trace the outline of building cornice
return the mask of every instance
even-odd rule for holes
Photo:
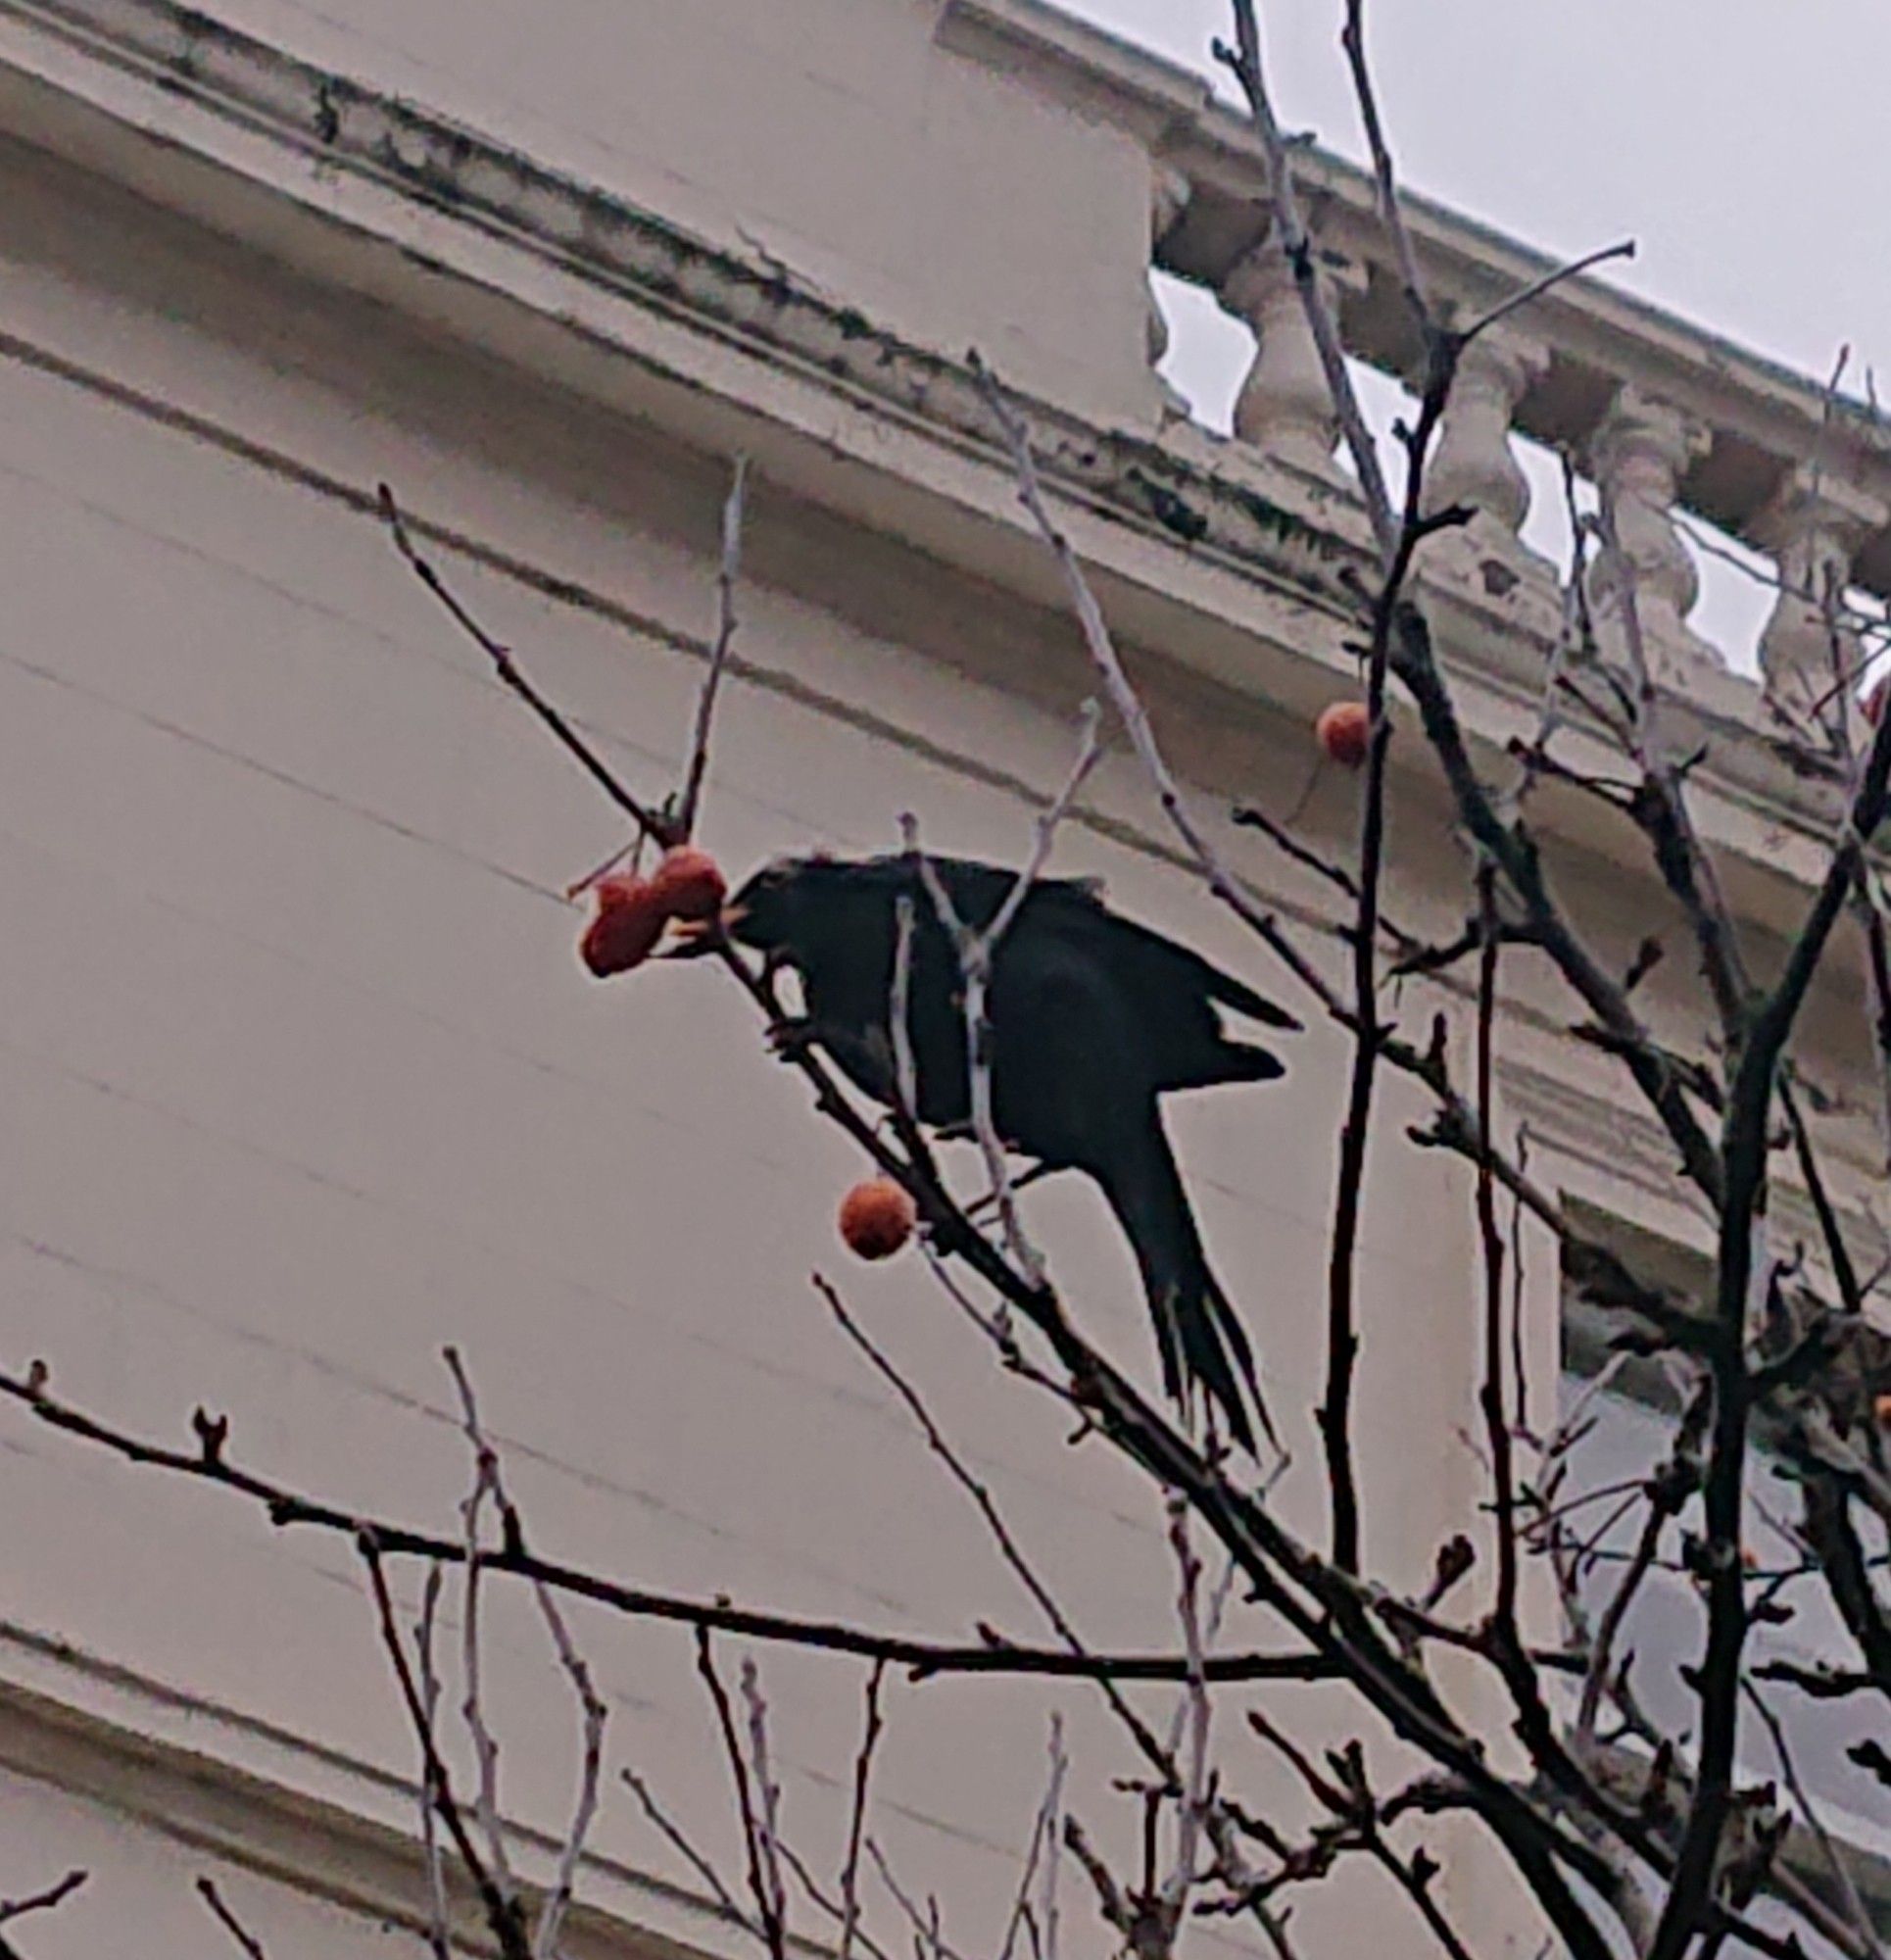
[[[418,1787],[330,1748],[181,1692],[38,1633],[0,1622],[0,1768],[103,1807],[195,1852],[211,1855],[377,1923],[425,1932],[429,1887],[417,1827]],[[713,1904],[606,1857],[590,1854],[581,1863],[581,1899],[567,1918],[564,1947],[573,1960],[725,1960],[749,1940]],[[477,1905],[454,1886],[454,1910],[468,1951],[486,1951]],[[560,1847],[542,1834],[513,1823],[508,1826],[519,1850],[555,1861]]]
[[[15,135],[322,278],[348,285],[613,411],[664,425],[696,447],[747,448],[773,482],[1046,606],[1061,605],[1055,570],[1029,532],[970,362],[893,333],[778,265],[737,255],[432,113],[319,69],[170,0],[0,0],[0,113]],[[1357,609],[1347,581],[1369,564],[1362,514],[1341,486],[1301,476],[1192,427],[1105,428],[1036,399],[1024,402],[1062,518],[1123,636],[1297,717],[1351,683]],[[1752,685],[1721,673],[1673,705],[1680,736],[1710,737],[1711,757],[1695,775],[1704,832],[1747,868],[1729,881],[1743,909],[1779,926],[1819,859],[1835,807],[1831,784],[1809,778],[1758,730]],[[1462,681],[1465,725],[1495,750],[1531,729],[1558,619],[1527,583],[1453,575],[1430,585],[1436,639]],[[1162,112],[1174,139],[1191,94],[1171,71],[1092,35],[1019,0],[953,3],[946,25],[998,22],[1015,34],[1053,23],[1049,58],[1085,62],[1103,98]],[[1598,811],[1548,795],[1538,817],[1608,856],[1623,848]]]

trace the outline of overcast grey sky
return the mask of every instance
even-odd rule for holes
[[[1370,0],[1368,40],[1396,157],[1409,183],[1559,256],[1633,234],[1642,256],[1619,282],[1775,358],[1821,374],[1847,339],[1862,359],[1891,359],[1891,134],[1885,84],[1891,74],[1891,0]],[[1337,41],[1341,0],[1261,0],[1276,103],[1288,126],[1314,128],[1329,147],[1356,154],[1356,121]],[[1073,13],[1206,73],[1211,37],[1229,30],[1227,0],[1061,0]]]
[[[1867,365],[1891,383],[1891,126],[1884,84],[1891,74],[1891,0],[1367,0],[1368,45],[1400,175],[1409,185],[1561,258],[1633,236],[1639,258],[1610,272],[1614,281],[1753,350],[1823,378],[1842,344],[1852,347],[1851,386],[1861,389]],[[1358,121],[1337,37],[1343,0],[1259,0],[1270,78],[1282,121],[1344,154],[1359,155]],[[1212,37],[1230,32],[1229,0],[1058,0],[1070,12],[1209,75]],[[1204,303],[1170,304],[1176,341],[1167,369],[1206,420],[1223,425],[1245,363],[1246,343]],[[1708,564],[1696,625],[1740,662],[1770,603],[1738,574]],[[1530,530],[1543,549],[1556,549],[1550,499],[1539,493]]]

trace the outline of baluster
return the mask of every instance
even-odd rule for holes
[[[1188,178],[1180,171],[1157,165],[1153,172],[1151,185],[1151,256],[1188,205],[1192,188]],[[1170,343],[1170,333],[1166,318],[1152,290],[1149,296],[1146,327],[1148,359],[1151,368],[1156,367],[1166,354]]]
[[[1183,172],[1158,165],[1154,168],[1151,184],[1151,283],[1147,298],[1145,336],[1149,368],[1159,388],[1166,413],[1187,419],[1191,412],[1186,398],[1163,376],[1155,372],[1170,345],[1170,326],[1152,285],[1154,251],[1187,209],[1193,187]]]
[[[1845,725],[1864,652],[1855,629],[1841,620],[1827,618],[1827,601],[1841,601],[1857,552],[1868,536],[1891,520],[1891,507],[1860,490],[1803,465],[1791,472],[1753,524],[1753,537],[1773,555],[1782,587],[1758,646],[1767,692],[1793,713],[1837,734]]]
[[[1283,462],[1331,481],[1345,480],[1333,456],[1340,431],[1314,336],[1289,263],[1277,246],[1264,240],[1234,267],[1220,288],[1220,303],[1253,329],[1257,343],[1255,357],[1236,403],[1234,417],[1235,434],[1259,448],[1272,461]],[[1317,263],[1315,275],[1324,300],[1333,308],[1344,274],[1331,265]]]
[[[1637,615],[1655,678],[1682,687],[1701,665],[1721,666],[1721,657],[1686,625],[1686,616],[1699,595],[1699,574],[1671,514],[1685,468],[1707,449],[1707,431],[1676,410],[1624,385],[1590,439],[1590,461],[1596,483],[1613,507],[1617,539],[1631,575]],[[1589,591],[1604,648],[1620,656],[1624,650],[1623,577],[1606,554],[1591,568]]]
[[[1530,506],[1529,486],[1512,447],[1512,417],[1528,388],[1548,370],[1548,347],[1535,339],[1496,325],[1473,339],[1462,355],[1427,469],[1422,508],[1429,514],[1460,504],[1479,513],[1479,530],[1518,534]]]

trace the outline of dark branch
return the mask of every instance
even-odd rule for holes
[[[1187,1656],[1081,1652],[1014,1644],[992,1633],[982,1645],[952,1644],[877,1634],[840,1624],[751,1610],[636,1588],[539,1556],[515,1541],[483,1551],[481,1570],[529,1580],[636,1617],[665,1620],[711,1632],[845,1654],[909,1669],[918,1681],[934,1675],[1034,1676],[1105,1681],[1182,1682],[1188,1677]],[[172,1450],[115,1430],[53,1399],[35,1380],[0,1374],[0,1394],[23,1403],[40,1420],[130,1461],[218,1486],[262,1504],[277,1527],[305,1526],[371,1540],[379,1554],[457,1565],[465,1562],[464,1543],[389,1522],[349,1514],[243,1470],[221,1456]],[[1247,1653],[1209,1657],[1208,1677],[1216,1682],[1311,1681],[1330,1677],[1332,1664],[1310,1653]]]

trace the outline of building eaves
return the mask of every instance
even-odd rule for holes
[[[919,346],[774,262],[735,254],[428,110],[315,67],[170,0],[0,0],[0,111],[15,138],[51,151],[316,275],[355,287],[622,414],[663,424],[699,447],[749,448],[779,485],[896,533],[940,560],[1050,606],[1059,603],[1055,570],[1030,534],[969,354]],[[1041,400],[1022,401],[1063,520],[1125,637],[1297,715],[1351,679],[1356,580],[1370,564],[1363,516],[1348,494],[1178,421],[1159,429],[1103,428]],[[1770,923],[1785,920],[1819,858],[1837,799],[1756,727],[1751,685],[1722,674],[1712,689],[1673,702],[1677,736],[1711,752],[1696,778],[1704,831],[1749,867],[1737,902]],[[1431,593],[1436,637],[1461,680],[1466,726],[1495,753],[1533,728],[1559,617],[1535,594],[1476,576],[1437,583]],[[1201,89],[1117,43],[1091,64],[1097,100],[1136,101],[1183,141]],[[1079,28],[1020,0],[947,8],[1004,20],[1014,37],[1049,18],[1048,57],[1065,66],[1098,52]],[[1547,797],[1539,813],[1594,850],[1621,851],[1593,810]]]

